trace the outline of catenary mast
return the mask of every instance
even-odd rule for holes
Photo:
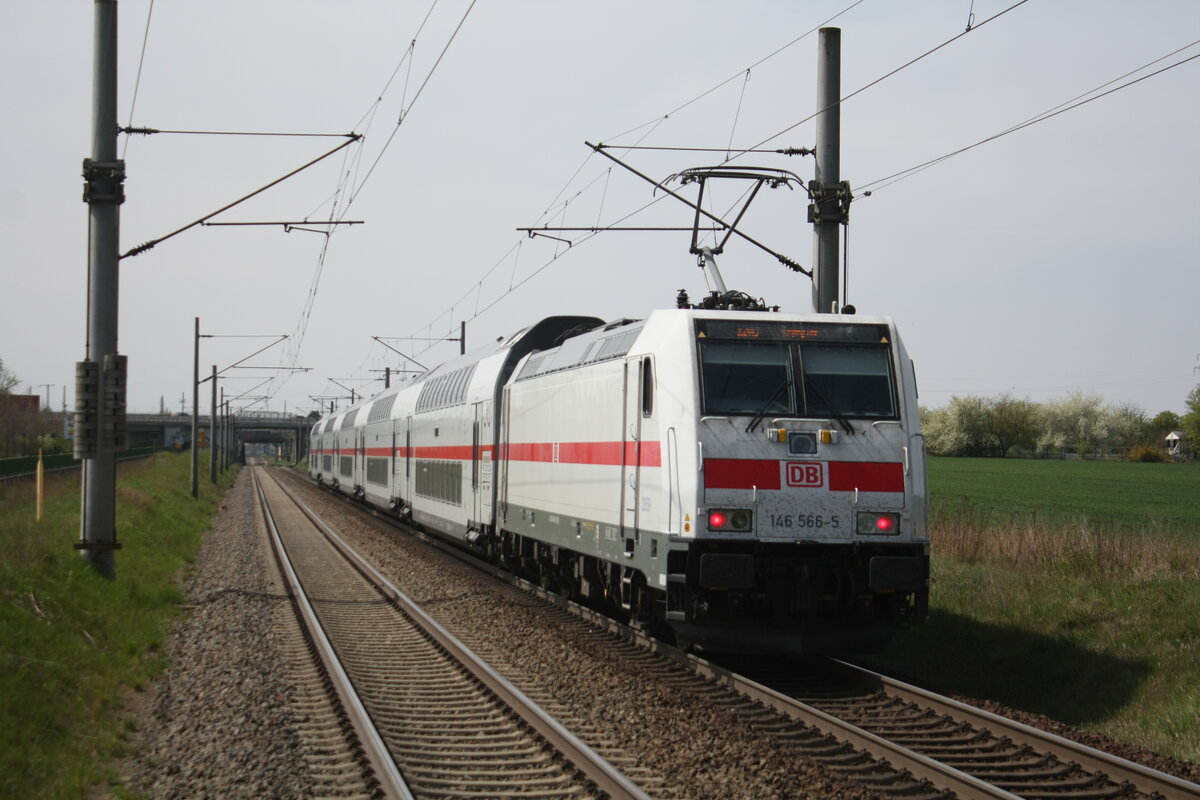
[[[809,207],[809,221],[814,225],[813,276],[812,302],[814,311],[821,313],[837,313],[839,296],[839,274],[838,270],[840,225],[846,221],[849,189],[840,179],[840,28],[821,28],[819,34],[817,74],[818,78],[815,153],[815,179],[809,185],[812,201]]]
[[[83,160],[84,198],[89,210],[88,281],[85,360],[77,364],[76,423],[76,457],[82,458],[81,537],[76,547],[98,572],[110,579],[115,578],[115,550],[119,548],[115,533],[115,453],[124,442],[126,358],[117,352],[119,264],[119,209],[123,200],[124,162],[117,158],[117,0],[94,0],[93,119],[91,157]]]

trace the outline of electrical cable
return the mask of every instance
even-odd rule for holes
[[[666,114],[630,129],[611,139],[619,139],[631,133],[651,126],[634,145],[628,146],[628,149],[641,149],[640,145],[655,129],[673,115],[705,97],[739,77],[743,77],[743,96],[746,77],[750,70],[799,42],[826,25],[859,5],[863,0],[857,0],[822,24],[815,27],[756,62],[752,65],[681,105]],[[1019,0],[1008,7],[982,21],[977,25],[972,25],[973,18],[969,20],[968,28],[933,48],[905,63],[838,100],[837,103],[841,103],[873,87],[942,49],[968,33],[992,21],[1025,4],[1029,0]],[[576,170],[540,218],[539,223],[557,211],[563,215],[567,205],[595,183],[595,179],[569,199],[559,204],[563,194],[585,168],[593,153],[586,158]],[[554,263],[565,251],[559,251],[556,244],[556,251],[550,259],[531,274],[514,284],[510,282],[509,289],[472,316],[472,320],[487,311],[503,299]],[[725,151],[727,155],[724,164],[751,152],[759,152],[763,146],[819,115],[818,111],[768,138],[750,148],[742,149],[732,156],[728,155],[729,147]],[[452,315],[455,307],[466,297],[477,290],[483,279],[473,282],[472,288],[449,309],[430,323],[430,327],[448,313]],[[590,240],[599,232],[586,235],[573,244],[577,244]],[[647,208],[651,203],[624,217],[614,225]],[[622,149],[621,145],[607,145],[615,149]],[[741,102],[739,99],[738,111],[740,115]],[[689,148],[677,148],[683,150]]]
[[[615,149],[650,149],[641,147],[641,143],[669,118],[711,94],[739,77],[743,79],[743,98],[746,83],[752,70],[800,42],[861,4],[865,0],[857,0],[823,22],[814,27],[707,90],[675,108],[669,112],[632,128],[612,138],[617,139],[649,127],[633,145],[609,145]],[[557,216],[560,211],[565,212],[565,206],[572,200],[577,198],[595,184],[600,176],[593,179],[569,199],[560,203],[563,195],[595,155],[595,150],[587,155],[556,195],[537,221],[536,227],[550,216]],[[478,309],[478,301],[476,313],[466,321],[471,321],[484,313],[521,286],[556,261],[564,253],[556,251],[552,258],[518,283],[510,283],[510,288],[482,309]],[[448,313],[452,314],[454,308],[474,291],[478,294],[478,288],[496,267],[494,266],[479,279],[473,283],[471,288],[445,312],[429,323],[428,328]],[[653,205],[666,196],[661,196],[605,227],[610,228]],[[579,244],[588,241],[604,229],[584,236],[572,244]],[[662,148],[669,149],[704,151],[708,148]],[[714,148],[713,152],[728,152],[729,148],[720,149]],[[756,151],[753,149],[739,151],[740,154]],[[611,167],[600,175],[608,175],[611,171]],[[608,184],[607,180],[603,191],[607,194]],[[740,115],[741,101],[739,98],[738,112]],[[521,240],[518,244],[518,257]],[[501,263],[507,258],[507,252]],[[516,266],[514,262],[514,280]],[[768,152],[779,152],[772,150]]]
[[[977,25],[971,26],[947,40],[834,102],[828,107],[819,110],[758,143],[751,148],[741,151],[732,158],[727,158],[725,163],[735,159],[778,138],[820,115],[824,111],[839,105],[873,87],[974,31],[1030,1],[1028,0],[1019,0],[1017,2],[981,22]]]
[[[539,267],[518,281],[511,283],[509,288],[491,301],[472,316],[463,320],[468,323],[481,316],[556,262],[568,250],[561,253],[556,253]],[[607,228],[614,227],[669,197],[669,195],[658,195],[649,202],[596,231],[587,233],[572,245],[576,246],[597,236]],[[414,330],[411,338],[421,331],[432,329],[432,325],[448,314],[452,315],[454,308],[476,290],[474,286],[446,311],[441,314],[428,324]],[[413,354],[420,355],[445,339],[440,339]]]
[[[616,136],[610,137],[601,141],[608,141],[621,138],[652,124],[656,125],[711,94],[798,43],[861,4],[865,0],[856,0],[841,11],[765,56],[747,67],[665,114],[654,119],[636,126]]]
[[[732,143],[735,133],[745,95],[746,89],[751,78],[751,70],[747,69],[745,73],[745,78],[742,85],[742,89],[739,95],[738,103],[735,112],[728,143],[726,148],[727,158],[732,147]]]
[[[1022,122],[971,144],[909,168],[861,185],[856,189],[855,196],[869,195],[942,162],[980,146],[1085,105],[1199,58],[1199,53],[1148,74],[1098,94],[1094,93],[1111,84],[1198,44],[1200,39],[1186,46],[1153,61],[1116,79],[1111,80],[1092,90]],[[877,185],[877,190],[869,188]]]
[[[330,221],[339,221],[344,217],[387,150],[400,126],[407,117],[467,19],[476,2],[472,0],[449,39],[406,109],[402,106],[401,114],[394,129],[364,177],[358,182],[358,174],[362,159],[363,147],[358,148],[355,157],[353,170],[341,171],[338,188],[334,193],[330,214]],[[332,233],[328,232],[325,237],[293,339],[295,343],[291,353],[293,365],[298,360],[318,292]],[[406,75],[404,93],[406,97],[416,43],[438,4],[438,0],[433,0],[408,47],[386,82],[383,89],[360,119],[373,121],[384,97],[405,63],[410,66]],[[340,199],[348,195],[348,199],[339,207]],[[290,377],[290,375],[282,380],[280,390]]]
[[[367,173],[351,193],[343,213],[352,205],[387,151],[404,121],[410,113],[460,31],[471,11],[476,4],[477,0],[471,0],[470,4],[418,89],[407,109],[402,109],[396,124]]]
[[[131,127],[142,75],[152,15],[154,7],[154,0],[150,0],[144,32],[143,39],[131,102],[129,116],[129,127]],[[129,145],[129,138],[126,138],[122,152],[122,159],[124,159]]]
[[[664,122],[674,115],[704,98],[740,77],[744,77],[747,73],[800,42],[817,31],[860,5],[865,0],[856,0],[847,7],[748,66],[663,115],[658,116],[614,136],[600,140],[609,141],[622,138],[649,126],[653,126],[641,136],[634,145],[609,145],[617,149],[625,150],[640,149],[665,149],[708,151],[708,148],[644,148],[639,145]],[[539,224],[557,204],[563,194],[596,153],[592,152],[588,154],[560,191],[551,202],[549,207],[538,220]],[[711,152],[727,152],[729,148],[713,148]],[[773,150],[764,152],[778,152]]]

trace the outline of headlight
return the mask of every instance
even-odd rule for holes
[[[789,455],[814,455],[818,453],[817,444],[817,434],[813,432],[790,431],[787,438],[789,450]]]
[[[899,513],[891,512],[858,512],[857,517],[856,533],[866,535],[895,535],[899,533],[900,527]]]

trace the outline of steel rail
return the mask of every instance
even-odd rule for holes
[[[1197,800],[1200,796],[1200,786],[1182,779],[1054,734],[928,691],[858,666],[834,660],[841,667],[857,675],[879,683],[887,694],[929,708],[958,722],[991,730],[1010,739],[1018,745],[1027,745],[1041,752],[1047,752],[1065,762],[1074,762],[1085,770],[1102,773],[1115,783],[1127,782],[1148,795],[1158,795],[1165,800]]]
[[[283,491],[324,535],[333,546],[382,592],[518,716],[564,756],[567,761],[612,800],[652,800],[637,785],[598,754],[475,654],[402,592],[340,537],[282,482],[276,482]]]
[[[989,798],[1015,800],[1015,794],[830,715],[814,707],[663,642],[625,624],[504,571],[482,559],[371,508],[351,503],[354,508],[401,528],[438,549],[451,554],[485,572],[520,587],[610,633],[650,651],[804,723],[928,781],[935,788],[952,792],[962,798]],[[992,720],[1006,729],[1001,733],[1014,741],[1033,746],[1092,771],[1103,772],[1118,783],[1126,780],[1153,797],[1156,793],[1164,800],[1200,800],[1200,786],[1023,724],[843,662],[835,662],[879,680],[897,695],[907,693],[915,702],[931,706],[960,722],[994,728]],[[335,492],[334,496],[349,499]]]
[[[909,771],[916,778],[925,780],[936,789],[951,792],[963,800],[1020,800],[1019,796],[976,778],[966,773],[878,736],[695,655],[687,653],[595,611],[568,600],[521,579],[516,580],[546,600],[581,617],[590,623],[730,689],[740,694],[900,769]]]
[[[510,574],[460,549],[448,547],[438,539],[364,506],[353,505],[365,513],[398,525],[441,550],[452,553],[486,572],[532,592],[541,598],[625,640],[638,645],[811,727],[846,742],[853,747],[924,779],[937,789],[952,792],[964,800],[1020,800],[1018,796],[868,732],[790,697],[737,675],[697,656],[685,653],[605,615],[548,591],[537,585]],[[297,500],[302,509],[307,508]]]
[[[384,797],[410,800],[414,799],[364,705],[354,689],[306,596],[288,557],[259,478],[259,469],[253,469],[255,487],[270,535],[275,555],[283,573],[302,623],[308,632],[333,686]]]

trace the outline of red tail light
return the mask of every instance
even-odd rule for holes
[[[892,512],[858,512],[856,530],[858,534],[869,535],[897,535],[900,531],[899,514]]]

